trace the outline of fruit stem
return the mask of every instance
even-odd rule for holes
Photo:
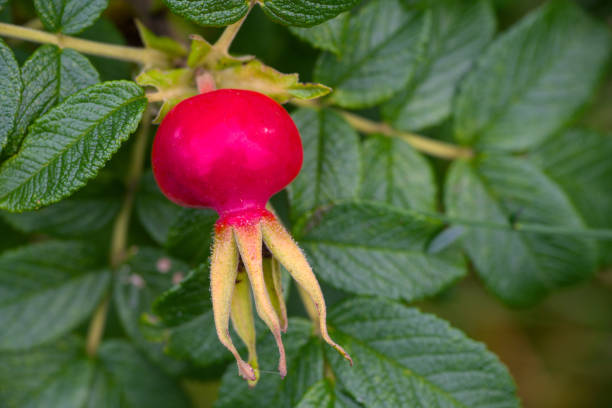
[[[4,23],[0,23],[0,36],[15,38],[40,43],[52,44],[62,48],[70,48],[88,54],[137,63],[147,66],[160,64],[164,65],[166,61],[166,57],[161,52],[151,49],[102,43],[59,34],[49,33],[41,30]]]
[[[146,110],[135,138],[131,153],[130,166],[125,180],[126,186],[126,191],[121,209],[114,222],[110,247],[110,268],[115,271],[126,259],[128,230],[136,192],[143,172],[150,122],[150,111]],[[110,300],[110,294],[107,294],[97,307],[89,326],[87,335],[86,346],[87,355],[91,358],[95,357],[103,336]]]
[[[239,20],[231,25],[227,26],[213,46],[213,47],[223,55],[228,55],[230,47],[233,41],[247,17],[256,2],[252,0],[250,3],[249,8],[246,14]]]
[[[463,147],[431,139],[414,133],[397,130],[385,123],[373,121],[342,109],[332,108],[339,114],[354,128],[361,132],[370,134],[377,133],[390,137],[396,137],[405,141],[418,151],[437,157],[446,159],[471,158],[474,156],[474,152],[468,147]],[[323,106],[315,101],[293,100],[290,102],[297,106],[316,108]]]

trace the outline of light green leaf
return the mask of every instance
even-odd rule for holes
[[[409,131],[419,130],[425,127],[437,124],[448,117],[451,111],[451,102],[458,82],[471,67],[474,60],[493,37],[496,25],[494,12],[488,0],[467,1],[459,0],[437,0],[432,7],[432,33],[427,52],[427,62],[420,70],[414,82],[383,106],[383,116],[397,128]]]
[[[210,255],[214,224],[218,218],[217,213],[212,210],[200,209],[191,209],[183,208],[169,228],[165,248],[172,254],[192,264],[198,264],[206,261]]]
[[[158,50],[170,57],[183,57],[187,55],[187,49],[181,44],[169,37],[158,36],[156,35],[139,21],[136,19],[136,25],[141,39],[146,48]]]
[[[233,363],[229,365],[223,377],[219,397],[215,404],[215,408],[247,408],[264,406],[283,407],[292,407],[296,406],[308,389],[323,377],[323,358],[322,345],[320,339],[311,337],[312,327],[310,323],[301,319],[292,319],[289,322],[287,334],[283,336],[286,351],[288,373],[286,379],[281,379],[279,375],[272,375],[267,371],[276,371],[278,363],[278,351],[272,336],[265,332],[263,338],[258,339],[257,350],[260,369],[266,371],[261,373],[261,377],[256,387],[250,389],[245,381],[238,375],[236,367]]]
[[[84,185],[103,165],[136,128],[146,105],[146,99],[141,88],[135,84],[127,81],[115,81],[95,85],[67,98],[64,102],[41,117],[32,125],[19,153],[4,163],[0,170],[0,208],[15,211],[31,210],[60,200]]]
[[[352,368],[333,350],[326,350],[326,354],[338,383],[367,407],[394,407],[510,408],[519,407],[515,386],[507,370],[496,357],[481,344],[470,339],[443,320],[397,303],[373,299],[356,299],[342,303],[329,314],[335,338],[351,355],[356,363]]]
[[[16,229],[27,233],[36,232],[41,232],[59,237],[83,237],[88,236],[108,226],[119,211],[121,204],[123,190],[120,185],[112,180],[95,180],[70,198],[42,209],[21,213],[2,212],[0,216]]]
[[[304,159],[302,168],[299,174],[288,189],[291,202],[291,215],[294,219],[320,206],[346,199],[354,198],[357,192],[360,170],[360,159],[358,135],[343,118],[329,110],[321,110],[301,109],[295,112],[292,116],[301,134],[304,152]]]
[[[167,240],[169,230],[178,218],[182,208],[172,202],[161,193],[152,173],[148,171],[142,179],[135,203],[135,209],[140,221],[147,231],[156,242],[163,245]]]
[[[359,3],[362,0],[264,0],[262,4],[263,10],[272,20],[281,24],[305,27],[309,27],[323,22],[336,16],[340,13],[349,9]]]
[[[465,274],[465,266],[458,254],[427,254],[427,243],[441,227],[439,222],[417,214],[381,205],[358,203],[348,203],[335,206],[317,213],[305,223],[307,230],[298,235],[298,240],[308,255],[315,273],[330,284],[345,291],[411,301],[434,295],[438,293]]]
[[[430,35],[431,23],[430,14],[417,11],[407,11],[395,0],[376,0],[369,3],[350,19],[343,33],[339,57],[330,53],[322,53],[315,70],[315,80],[335,89],[330,99],[341,106],[351,108],[361,108],[375,105],[386,100],[406,86],[414,76],[418,66],[424,62],[427,41]]]
[[[87,357],[84,352],[85,348],[83,342],[76,338],[70,337],[50,345],[25,352],[0,354],[0,399],[7,408],[29,407],[34,408],[50,407],[77,408],[89,407],[110,408],[122,407],[127,408],[149,407],[154,408],[185,408],[189,406],[186,398],[176,383],[158,368],[149,363],[140,353],[125,341],[115,340],[101,343],[96,360]]]
[[[143,72],[136,77],[136,82],[142,86],[150,86],[155,87],[159,95],[163,95],[161,101],[162,105],[153,123],[160,123],[168,112],[183,100],[198,94],[193,76],[193,71],[186,68],[179,68],[167,70],[161,70],[157,68],[153,68]]]
[[[455,112],[455,136],[461,143],[493,150],[520,150],[535,146],[570,121],[577,110],[588,100],[610,54],[611,40],[609,30],[589,17],[573,1],[559,0],[550,2],[529,15],[497,39],[478,61],[477,66],[466,78],[456,99]]]
[[[158,340],[163,337],[163,332],[155,326],[142,323],[143,315],[150,318],[153,301],[174,284],[180,282],[187,273],[189,269],[187,265],[176,259],[168,257],[165,253],[158,249],[146,247],[139,247],[137,253],[118,271],[113,296],[117,312],[124,329],[134,343],[138,347],[153,361],[162,367],[168,372],[177,373],[184,369],[183,364],[166,356]],[[157,340],[154,343],[148,340]]]
[[[172,12],[181,16],[194,23],[205,26],[221,26],[230,24],[236,21],[248,13],[250,0],[162,0]]]
[[[36,11],[42,22],[47,30],[67,34],[74,34],[93,24],[108,5],[108,0],[34,0]]]
[[[612,159],[612,136],[582,129],[572,129],[558,134],[548,139],[529,156],[530,160],[534,163],[561,186],[591,228],[612,228]],[[604,264],[612,264],[612,241],[599,241],[600,255]]]
[[[102,270],[105,259],[94,246],[81,243],[55,242],[50,241],[6,252],[0,256],[0,328],[0,350],[12,350],[25,349],[57,338],[72,329],[84,320],[98,304],[110,282],[110,273]]]
[[[36,50],[25,63],[21,69],[21,75],[23,86],[14,128],[8,137],[8,142],[2,156],[6,157],[15,154],[18,150],[26,133],[28,127],[33,121],[46,112],[52,107],[74,93],[86,87],[99,82],[99,75],[86,57],[71,49],[63,49],[50,45],[43,45]]]
[[[380,135],[375,135],[368,138],[363,146],[363,166],[360,193],[360,197],[366,200],[377,201],[401,208],[432,212],[436,211],[437,184],[430,163],[407,143],[401,140]]]
[[[290,31],[301,39],[308,42],[315,47],[339,55],[342,47],[342,35],[349,17],[349,13],[342,13],[336,17],[323,23],[310,28],[292,27],[289,28]]]
[[[6,45],[4,41],[0,40],[0,116],[2,119],[0,122],[0,154],[7,141],[8,136],[12,131],[15,125],[15,118],[19,105],[22,89],[22,83],[20,75],[19,67],[11,49]]]
[[[449,216],[459,218],[497,224],[508,225],[508,230],[477,227],[466,227],[461,239],[480,276],[490,290],[508,304],[520,306],[533,304],[551,291],[588,278],[595,272],[596,246],[594,241],[576,236],[529,233],[512,230],[512,222],[527,224],[531,223],[584,229],[586,225],[566,195],[559,186],[532,164],[517,158],[492,156],[473,163],[460,161],[453,164],[447,179],[445,200]]]

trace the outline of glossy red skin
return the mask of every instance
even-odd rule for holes
[[[303,154],[299,132],[290,116],[283,107],[270,98],[260,93],[245,90],[223,89],[198,95],[182,101],[167,114],[158,129],[153,144],[152,165],[155,178],[162,191],[169,199],[182,206],[201,208],[214,208],[224,219],[230,219],[232,213],[243,212],[257,214],[265,205],[271,196],[284,188],[295,178],[301,169]]]

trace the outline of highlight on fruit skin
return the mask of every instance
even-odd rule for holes
[[[259,373],[255,344],[255,331],[251,295],[257,312],[274,336],[280,354],[278,369],[283,378],[287,373],[285,353],[281,333],[287,331],[287,320],[279,270],[274,261],[264,269],[263,244],[275,259],[287,269],[292,277],[309,296],[317,310],[320,336],[352,363],[350,356],[330,338],[327,330],[325,300],[315,276],[302,251],[276,217],[264,207],[271,196],[286,187],[300,172],[303,156],[300,134],[289,114],[277,102],[262,94],[246,90],[222,89],[201,94],[182,101],[167,114],[159,127],[153,143],[152,165],[155,178],[161,190],[169,199],[182,206],[215,209],[221,217],[216,221],[211,261],[210,276],[214,319],[219,340],[236,357],[239,373],[252,386],[258,381]],[[247,362],[242,358],[233,343],[229,333],[229,320],[248,350]]]

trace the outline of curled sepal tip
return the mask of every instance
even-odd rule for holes
[[[267,216],[263,216],[261,222],[263,239],[267,247],[273,255],[289,272],[292,277],[310,298],[315,306],[318,317],[319,329],[320,334],[323,339],[334,348],[352,365],[353,363],[352,359],[344,349],[332,340],[328,333],[326,319],[326,307],[323,295],[317,280],[305,256],[302,251],[279,221],[271,213]]]

